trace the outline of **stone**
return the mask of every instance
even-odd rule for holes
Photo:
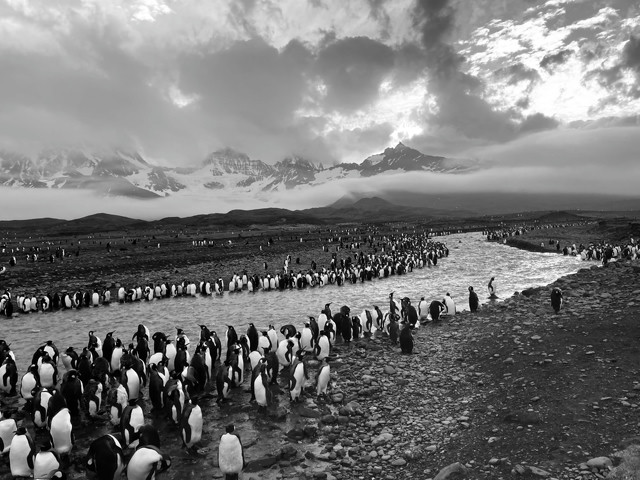
[[[396,372],[395,368],[389,365],[386,365],[383,370],[385,374],[392,375],[396,373]]]
[[[381,434],[373,438],[372,443],[375,446],[381,445],[386,443],[393,439],[393,434],[389,433],[381,433]]]
[[[466,467],[459,462],[457,462],[441,469],[434,479],[435,480],[461,480],[467,477],[468,471]]]
[[[392,466],[402,466],[406,465],[407,461],[406,460],[402,458],[397,458],[399,459],[394,459],[391,463]]]
[[[300,407],[297,409],[297,413],[302,417],[309,418],[320,418],[321,416],[320,412],[317,410],[312,409],[307,407]]]
[[[321,422],[329,425],[334,424],[337,422],[337,418],[335,416],[331,415],[325,415],[321,417]]]
[[[607,469],[612,467],[612,461],[608,457],[603,456],[599,457],[593,458],[586,462],[589,468],[603,469]]]
[[[545,478],[549,477],[552,475],[550,473],[537,467],[533,466],[527,466],[528,471],[534,475]]]
[[[342,403],[344,399],[344,394],[340,393],[334,393],[336,394],[332,394],[331,397],[332,403]]]
[[[259,459],[253,460],[248,462],[244,470],[246,472],[257,472],[265,470],[277,463],[277,456],[270,455]]]

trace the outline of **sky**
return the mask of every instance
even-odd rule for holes
[[[360,161],[400,141],[425,153],[476,160],[498,172],[534,165],[551,175],[556,168],[571,172],[564,180],[590,174],[585,189],[610,174],[607,192],[617,191],[616,182],[638,172],[640,143],[640,3],[631,0],[0,0],[0,147],[27,153],[53,147],[127,148],[137,150],[156,163],[168,166],[199,164],[210,151],[229,146],[271,164],[295,153],[323,165]]]

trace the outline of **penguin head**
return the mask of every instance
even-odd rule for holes
[[[16,435],[26,435],[27,433],[27,431],[25,427],[23,426],[19,427],[18,427],[16,431]]]
[[[225,427],[226,434],[227,433],[233,433],[235,429],[234,425],[232,424],[230,424]]]
[[[468,287],[469,292],[473,292],[473,287],[471,286]]]

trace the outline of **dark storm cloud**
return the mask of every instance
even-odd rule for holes
[[[540,66],[545,69],[550,70],[552,66],[565,63],[573,53],[571,50],[566,49],[558,52],[554,54],[546,54],[540,62]]]
[[[624,46],[623,50],[622,61],[622,66],[628,68],[636,70],[640,73],[640,37],[631,36],[630,38]]]
[[[470,75],[462,73],[461,67],[465,59],[456,52],[449,42],[455,23],[455,11],[448,0],[418,0],[415,10],[416,27],[420,30],[422,46],[425,52],[426,65],[429,73],[429,93],[436,95],[437,111],[431,120],[440,127],[452,127],[462,134],[470,138],[490,139],[496,141],[505,141],[513,135],[514,127],[507,113],[494,110],[492,106],[479,96],[482,84],[480,80]]]
[[[539,113],[527,116],[520,124],[519,127],[519,133],[522,134],[539,131],[555,129],[559,126],[559,122],[555,119],[544,115]]]
[[[394,51],[389,47],[381,43],[366,37],[352,37],[338,40],[329,44],[319,52],[314,70],[323,80],[327,90],[326,105],[331,109],[345,112],[352,111],[365,106],[376,99],[381,82],[386,78],[393,68],[394,64]]]

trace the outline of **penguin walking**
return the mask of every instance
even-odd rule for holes
[[[556,314],[559,313],[563,303],[563,294],[561,289],[557,287],[554,287],[551,292],[551,304],[553,309]]]
[[[193,398],[185,405],[180,422],[181,437],[184,445],[188,451],[196,451],[195,445],[201,440],[203,423],[202,412],[201,408],[198,404],[197,399]]]
[[[225,480],[237,480],[240,474],[246,465],[243,447],[239,436],[235,431],[234,425],[228,425],[225,430],[227,432],[220,437],[218,453],[218,459],[220,470],[225,476]]]
[[[107,434],[100,437],[92,442],[87,453],[85,464],[88,470],[96,473],[97,480],[117,480],[121,478],[122,471],[124,470],[124,458],[123,449],[119,441],[115,436]]]
[[[479,299],[477,294],[474,290],[472,286],[468,286],[469,294],[469,303],[470,311],[475,313],[478,309],[479,305]]]
[[[490,299],[494,299],[498,298],[497,294],[496,293],[496,286],[494,282],[495,281],[495,277],[491,277],[490,281],[489,281],[487,286],[488,288],[489,297]]]

